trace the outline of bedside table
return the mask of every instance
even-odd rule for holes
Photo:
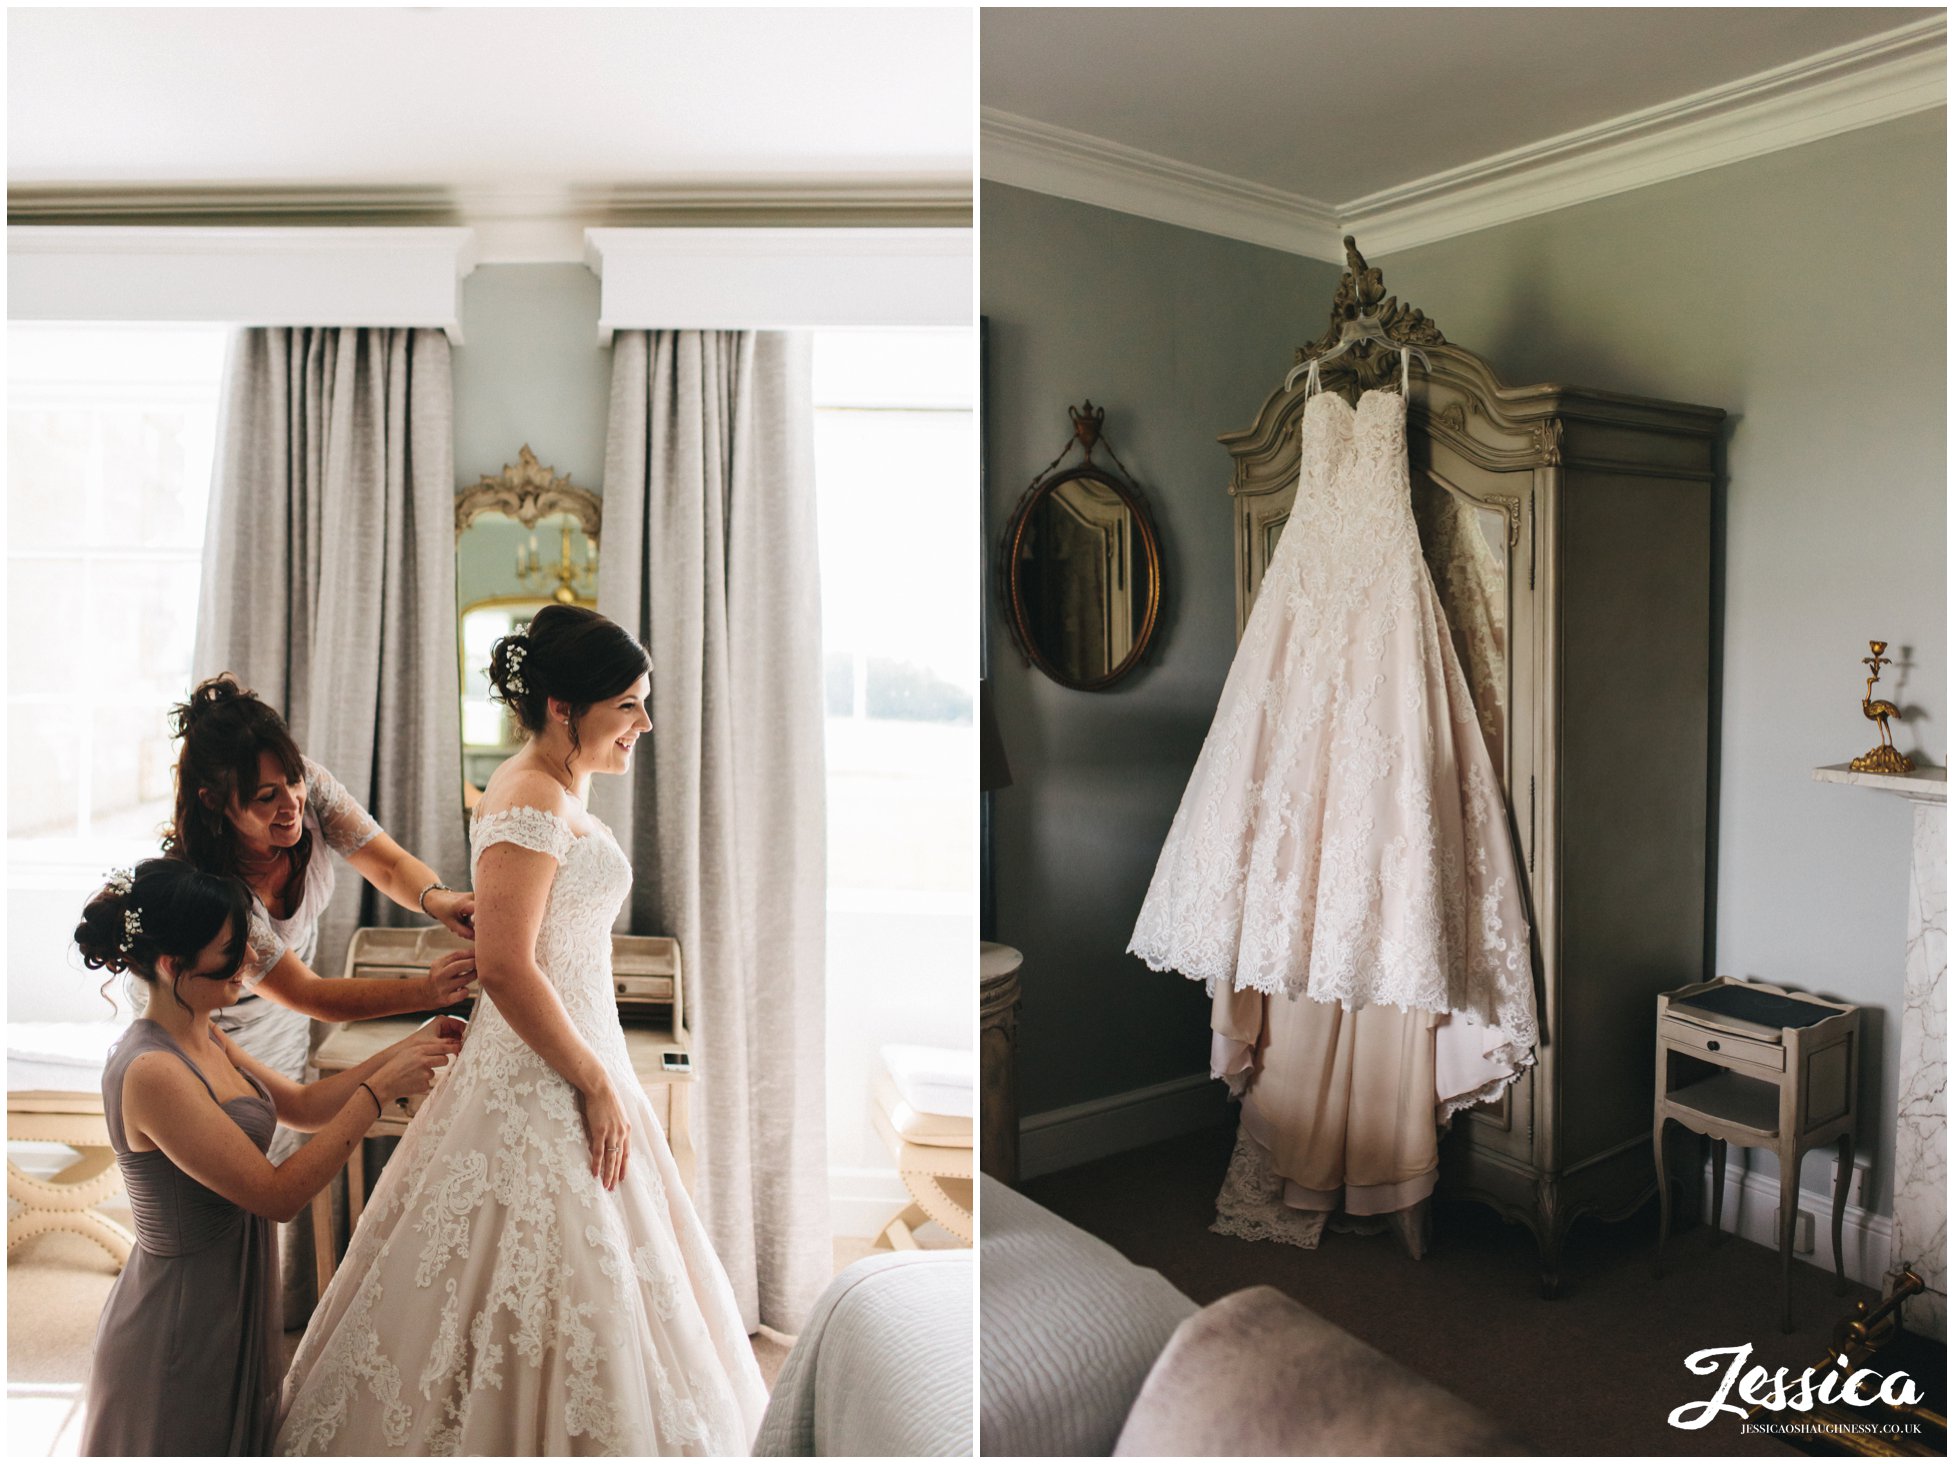
[[[1666,1124],[1674,1122],[1713,1141],[1712,1245],[1719,1240],[1727,1145],[1768,1148],[1777,1153],[1780,1173],[1779,1238],[1783,1331],[1791,1331],[1790,1272],[1802,1157],[1812,1149],[1837,1141],[1840,1167],[1833,1197],[1832,1236],[1837,1287],[1843,1292],[1842,1225],[1844,1201],[1851,1182],[1859,1059],[1860,1012],[1857,1007],[1760,983],[1721,978],[1658,995],[1654,1130],[1660,1209],[1656,1264],[1659,1276],[1670,1219],[1668,1176],[1663,1153]]]

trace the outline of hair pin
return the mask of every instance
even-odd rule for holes
[[[144,934],[139,911],[132,906],[124,912],[124,935],[119,945],[119,950],[125,954],[131,952],[137,938]]]
[[[127,896],[133,892],[133,868],[121,867],[110,870],[106,880],[106,888],[118,896]]]

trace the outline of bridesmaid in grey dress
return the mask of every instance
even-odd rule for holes
[[[282,1368],[281,1319],[271,1221],[291,1218],[331,1179],[386,1102],[429,1090],[435,1069],[459,1048],[460,1023],[446,1017],[345,1074],[310,1085],[296,1084],[246,1055],[212,1026],[213,1013],[240,994],[250,896],[239,880],[204,873],[177,859],[153,859],[116,876],[87,904],[74,938],[88,967],[128,973],[150,989],[149,1015],[134,1022],[111,1053],[102,1081],[106,1122],[131,1203],[138,1241],[100,1317],[81,1452],[90,1456],[262,1455],[272,1445]],[[266,1156],[279,1121],[317,1135],[281,1165]]]

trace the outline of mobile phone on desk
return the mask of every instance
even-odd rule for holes
[[[669,1072],[688,1074],[692,1071],[689,1054],[681,1052],[667,1052],[662,1055],[662,1067]]]

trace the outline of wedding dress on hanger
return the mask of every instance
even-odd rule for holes
[[[1164,845],[1129,947],[1149,965],[1204,981],[1213,997],[1214,1069],[1243,1100],[1241,1132],[1220,1203],[1220,1231],[1313,1246],[1330,1210],[1376,1215],[1406,1210],[1428,1197],[1436,1180],[1438,1127],[1461,1108],[1493,1099],[1532,1061],[1537,1029],[1523,882],[1487,737],[1501,738],[1496,706],[1484,724],[1421,549],[1411,496],[1405,424],[1410,358],[1405,354],[1400,391],[1366,391],[1353,408],[1310,371],[1301,430],[1299,491],[1227,678],[1214,720]],[[1503,643],[1494,626],[1461,625],[1475,681],[1503,676]]]

